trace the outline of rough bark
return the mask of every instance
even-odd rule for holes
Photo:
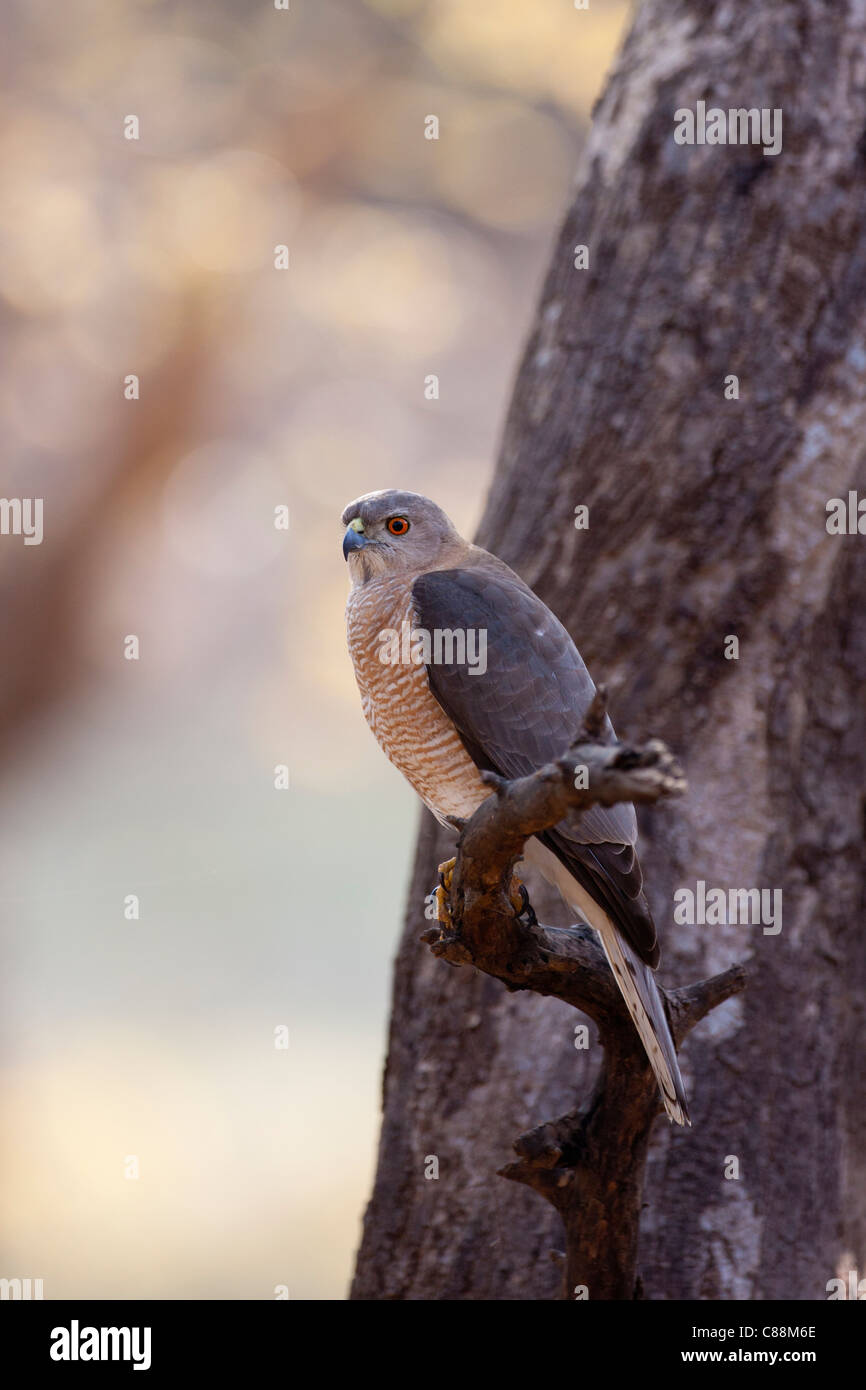
[[[595,678],[609,683],[615,724],[665,739],[685,766],[690,796],[641,814],[641,858],[662,941],[662,981],[678,983],[746,960],[750,988],[700,1023],[681,1054],[694,1128],[680,1133],[658,1122],[650,1145],[639,1255],[645,1297],[822,1299],[837,1268],[866,1267],[866,1072],[861,1062],[866,990],[863,851],[866,772],[866,537],[827,534],[826,501],[866,486],[866,18],[855,3],[783,0],[756,6],[645,0],[597,110],[584,164],[557,246],[518,378],[480,540],[514,566],[569,626]],[[379,1165],[352,1292],[357,1299],[543,1299],[557,1296],[561,1226],[534,1194],[493,1178],[517,1135],[586,1099],[596,1058],[573,1050],[568,1005],[506,992],[477,971],[450,970],[420,946],[424,897],[451,845],[425,816],[396,971]],[[674,109],[697,104],[783,109],[783,153],[765,158],[756,147],[674,145]],[[756,927],[675,925],[673,892],[703,879],[710,886],[781,888],[784,926],[777,936]],[[439,1155],[440,1180],[424,1180],[424,1155]],[[574,269],[575,245],[589,246],[590,270]],[[573,528],[576,505],[589,505],[589,530]],[[740,399],[724,399],[724,378],[738,375]],[[739,660],[724,659],[725,637],[739,637]],[[724,1178],[727,1156],[738,1158],[740,1179]]]

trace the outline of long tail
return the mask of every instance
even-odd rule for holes
[[[671,1119],[681,1125],[691,1124],[684,1085],[679,1068],[675,1047],[653,972],[636,954],[600,908],[592,912],[591,924],[599,935],[609,963],[645,1049],[660,1088],[666,1112]],[[588,916],[586,909],[581,908],[582,914]]]

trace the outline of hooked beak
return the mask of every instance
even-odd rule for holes
[[[363,525],[357,517],[353,522],[350,522],[345,532],[342,547],[343,556],[346,560],[350,552],[358,550],[370,543],[359,527]]]

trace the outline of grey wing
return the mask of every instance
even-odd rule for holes
[[[413,605],[418,625],[428,631],[473,629],[486,634],[486,670],[473,673],[471,663],[442,660],[427,666],[430,687],[477,766],[511,779],[524,776],[563,754],[576,735],[596,689],[569,633],[540,599],[508,570],[493,563],[460,569],[433,571],[420,576],[413,585]],[[601,906],[643,960],[654,967],[658,960],[657,934],[642,889],[642,875],[634,847],[637,829],[633,806],[620,803],[612,808],[594,807],[538,836]]]

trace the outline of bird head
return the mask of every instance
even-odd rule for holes
[[[431,500],[419,494],[390,489],[366,494],[349,504],[343,511],[342,522],[344,526],[343,553],[348,562],[353,584],[366,583],[370,578],[407,571],[420,572],[439,567],[463,542],[446,514]]]

